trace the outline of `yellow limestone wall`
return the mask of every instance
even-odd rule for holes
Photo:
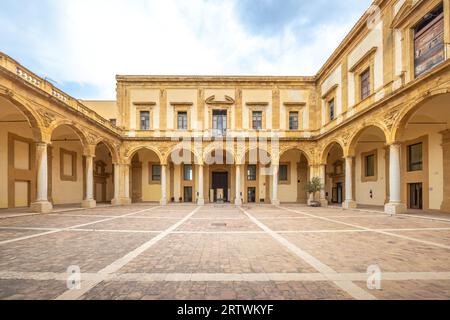
[[[0,208],[8,208],[8,187],[7,189],[8,181],[8,132],[18,135],[25,138],[32,139],[32,134],[28,124],[22,123],[2,123],[0,127],[0,185],[3,187],[0,187]],[[24,190],[24,186],[19,183],[16,190],[16,203],[27,206],[27,196]],[[22,164],[27,162],[25,153],[16,151],[16,157],[15,162],[22,163]]]
[[[54,205],[65,204],[72,204],[81,203],[84,197],[83,194],[83,173],[82,158],[83,152],[81,143],[77,142],[54,142],[52,145],[53,149],[52,172],[52,196]],[[77,181],[61,181],[60,172],[60,148],[70,151],[75,151],[77,154],[76,160],[77,170]]]

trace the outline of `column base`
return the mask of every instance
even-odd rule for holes
[[[404,213],[406,213],[407,209],[406,205],[402,203],[389,203],[385,205],[385,213],[392,215]]]
[[[346,200],[342,205],[342,208],[345,209],[356,209],[357,207],[357,203],[354,201],[350,200]]]
[[[167,199],[165,198],[164,198],[160,200],[160,205],[162,206],[166,206],[168,203]]]
[[[204,204],[205,206],[205,199],[203,198],[198,198],[197,201],[197,205],[203,206]]]
[[[271,204],[275,206],[279,206],[280,205],[280,201],[278,200],[271,200]]]
[[[328,200],[324,199],[320,199],[320,201],[321,207],[325,207],[324,208],[328,207]]]
[[[96,206],[96,201],[94,200],[86,200],[82,201],[82,207],[85,208],[95,208]]]
[[[41,202],[36,202],[31,204],[31,210],[36,213],[51,213],[53,210],[53,204],[47,201],[43,201]]]
[[[116,206],[120,206],[121,204],[121,200],[119,199],[112,199],[111,202],[112,205]]]
[[[241,205],[243,204],[241,199],[240,198],[235,200],[235,205],[239,206],[243,206]]]
[[[122,198],[120,199],[121,205],[131,205],[132,203],[132,202],[131,198]]]

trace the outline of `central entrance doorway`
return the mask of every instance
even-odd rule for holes
[[[213,201],[216,202],[221,201],[228,202],[228,172],[213,172],[212,175],[212,188],[214,191],[214,197]]]

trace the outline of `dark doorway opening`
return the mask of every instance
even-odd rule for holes
[[[422,183],[414,183],[409,185],[409,203],[410,209],[417,209],[422,210],[423,208],[423,187]]]
[[[333,188],[333,195],[332,193],[333,199],[333,203],[342,204],[343,202],[343,188],[342,183],[337,183],[335,188]]]
[[[192,187],[184,187],[184,202],[188,203],[193,202],[193,191]]]
[[[247,191],[247,195],[248,203],[256,203],[256,188],[254,187],[249,187]]]
[[[228,201],[228,172],[213,172],[212,175],[212,188],[214,191],[214,202],[220,201],[222,200],[226,202]],[[223,196],[223,200],[219,198]]]

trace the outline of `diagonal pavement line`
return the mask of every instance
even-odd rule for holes
[[[110,221],[129,216],[149,211],[162,207],[160,206],[156,206],[154,207],[153,207],[123,215],[111,218],[104,219],[93,222],[86,223],[73,226],[50,231],[28,236],[21,237],[3,241],[0,242],[0,246],[3,245],[15,242],[20,241],[26,240],[51,234],[58,233],[64,231],[68,231],[72,229],[82,228],[83,227],[99,223],[104,222]]]
[[[150,248],[169,235],[174,231],[180,226],[192,217],[195,213],[201,209],[201,207],[197,207],[190,213],[182,219],[158,235],[147,242],[138,247],[121,258],[115,261],[98,272],[98,275],[100,275],[99,279],[92,280],[88,280],[81,283],[82,287],[80,290],[69,290],[64,293],[55,299],[58,300],[76,300],[80,298],[104,280],[111,274],[118,272],[120,269],[143,253]]]
[[[379,229],[373,229],[358,225],[352,224],[329,218],[318,216],[301,211],[294,210],[294,209],[287,208],[280,206],[276,206],[280,209],[287,211],[293,212],[310,216],[319,219],[331,222],[349,226],[372,232],[386,235],[399,238],[416,242],[446,249],[450,249],[450,246],[445,245],[425,240],[421,240],[416,238],[401,235]]]
[[[319,260],[313,256],[292,243],[285,238],[271,230],[271,229],[254,217],[249,213],[243,209],[239,208],[242,212],[248,216],[251,220],[268,234],[274,239],[286,248],[306,262],[319,272],[324,275],[328,275],[330,274],[334,275],[338,274],[335,270],[323,263]],[[349,295],[358,300],[377,300],[374,296],[369,293],[356,285],[352,282],[347,280],[334,280],[330,279],[334,284],[349,294]]]

